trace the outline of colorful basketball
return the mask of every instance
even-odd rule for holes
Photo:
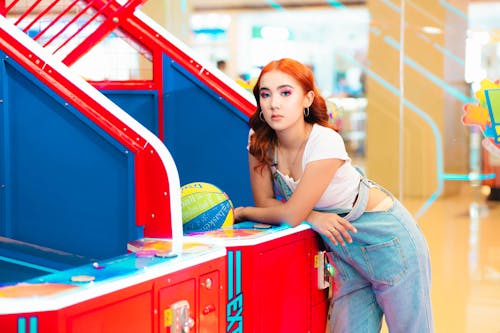
[[[217,229],[225,226],[232,225],[234,221],[233,209],[233,205],[227,194],[217,187],[211,184],[203,182],[192,182],[181,187],[182,216],[184,233],[206,231]]]

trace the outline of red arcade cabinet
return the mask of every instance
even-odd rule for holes
[[[227,267],[228,275],[227,282],[226,327],[225,332],[301,332],[324,333],[327,318],[328,304],[328,278],[325,274],[324,258],[321,239],[306,223],[293,228],[284,225],[276,226],[251,222],[242,222],[227,228],[200,233],[192,233],[187,236],[188,240],[222,245],[227,248]]]

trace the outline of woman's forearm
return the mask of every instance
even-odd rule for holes
[[[256,207],[270,207],[274,206],[283,205],[283,202],[277,199],[273,198],[269,198],[264,200],[258,201],[255,202]]]
[[[285,223],[293,227],[303,222],[294,218],[287,213],[287,209],[283,203],[279,202],[281,204],[265,207],[255,207],[251,206],[245,207],[239,207],[235,209],[235,218],[237,221],[248,220],[265,223],[274,224],[278,224]]]
[[[321,219],[323,213],[318,211],[312,210],[309,214],[306,219],[307,222],[313,226],[318,225],[316,224],[320,223]]]

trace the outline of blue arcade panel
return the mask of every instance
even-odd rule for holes
[[[126,251],[127,242],[143,236],[142,228],[135,225],[134,170],[134,154],[127,149],[75,109],[70,102],[52,91],[42,82],[5,54],[1,48],[9,46],[0,45],[0,52],[0,179],[0,236],[5,239],[18,241],[26,251],[12,251],[11,242],[0,242],[0,259],[7,256],[10,261],[4,265],[10,265],[36,255],[42,249],[63,254],[64,258],[74,257],[79,259],[73,263],[80,266],[83,262],[120,255]],[[63,269],[69,266],[60,266],[53,269]],[[24,256],[16,259],[16,254]],[[35,265],[32,270],[40,269]]]
[[[156,90],[101,90],[101,92],[121,108],[150,131],[158,136],[159,136],[158,127],[159,127],[158,120],[158,94]]]
[[[165,143],[175,159],[179,172],[182,184],[198,181],[202,181],[214,184],[227,193],[235,206],[251,205],[253,201],[249,179],[248,164],[248,154],[246,149],[249,129],[247,124],[248,120],[246,116],[223,99],[208,87],[203,85],[193,76],[175,63],[166,59],[164,63],[165,88],[166,94],[163,98],[165,107],[164,123],[165,129]]]
[[[163,73],[164,95],[160,97],[163,102],[163,140],[174,159],[178,169],[181,185],[197,181],[212,183],[227,193],[235,206],[253,205],[248,168],[248,157],[246,149],[249,129],[247,116],[220,96],[204,83],[166,55],[164,55],[162,62]],[[143,125],[158,136],[160,128],[155,91],[129,90],[125,91],[101,90],[104,94]]]

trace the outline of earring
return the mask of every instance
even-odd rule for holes
[[[307,118],[309,116],[310,112],[310,111],[309,107],[308,107],[304,109],[304,117]]]
[[[259,118],[262,122],[266,122],[265,121],[264,117],[263,114],[262,110],[259,114]]]

